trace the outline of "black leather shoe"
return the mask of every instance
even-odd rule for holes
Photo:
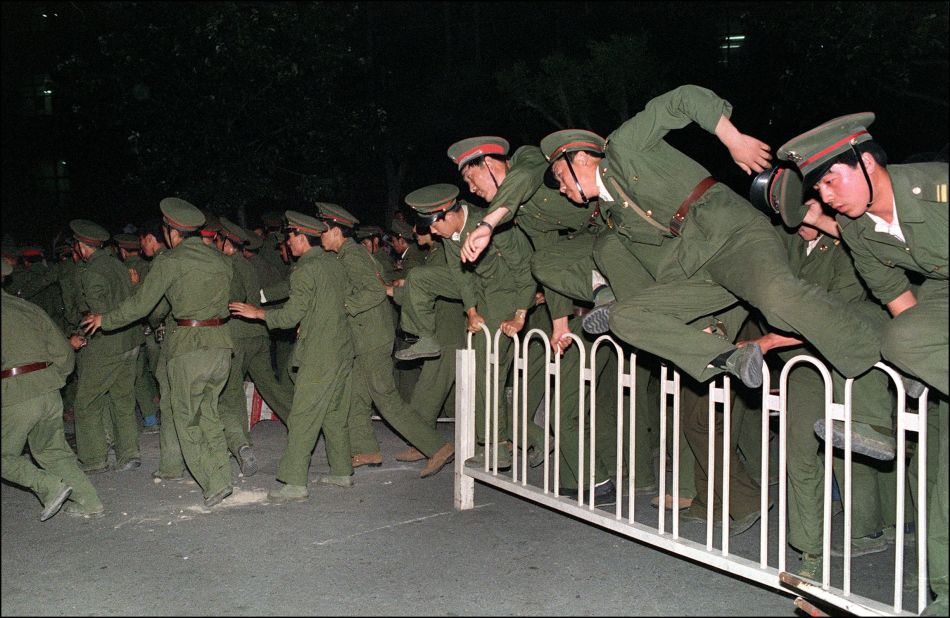
[[[615,485],[611,478],[602,484],[595,486],[594,497],[594,505],[597,506],[611,505],[616,503],[616,490]],[[561,487],[558,491],[559,495],[576,501],[578,497],[578,492],[577,488],[565,488]],[[585,503],[587,503],[587,496],[589,496],[589,489],[585,489]]]

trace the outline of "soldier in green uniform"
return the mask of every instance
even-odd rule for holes
[[[137,358],[135,385],[135,398],[142,416],[142,427],[144,433],[154,433],[158,431],[158,418],[157,418],[159,394],[157,381],[151,371],[149,360],[150,355],[147,350],[150,345],[156,345],[151,335],[151,328],[143,318],[142,324],[143,336],[145,340]],[[117,234],[114,238],[122,262],[129,269],[133,282],[133,286],[137,285],[148,272],[148,262],[140,256],[141,247],[138,236],[131,234]]]
[[[57,513],[68,498],[71,502],[66,509],[70,514],[97,518],[105,512],[96,491],[78,465],[77,458],[66,442],[63,423],[63,412],[59,389],[73,369],[75,357],[63,333],[47,314],[34,304],[0,291],[2,362],[2,413],[0,417],[2,424],[2,478],[30,489],[38,496],[44,507],[40,515],[40,521],[45,521]],[[4,260],[1,266],[3,280],[12,273],[12,266]],[[30,455],[22,453],[28,443]]]
[[[295,387],[292,411],[287,419],[288,443],[278,467],[277,479],[285,483],[280,489],[269,492],[268,497],[275,502],[307,499],[308,470],[313,450],[322,429],[331,473],[320,478],[321,482],[347,487],[352,485],[352,471],[347,423],[354,354],[354,347],[344,308],[346,279],[341,262],[318,247],[319,238],[328,228],[325,224],[307,215],[289,209],[286,213],[288,244],[297,261],[291,273],[289,299],[281,308],[261,309],[245,302],[233,302],[228,306],[235,315],[250,319],[263,320],[271,327],[292,328],[300,326],[292,362]]]
[[[111,332],[91,335],[86,339],[76,336],[71,339],[72,346],[78,351],[78,385],[75,416],[77,453],[86,472],[102,472],[108,469],[109,434],[113,438],[116,457],[116,469],[133,470],[141,465],[135,407],[134,383],[139,348],[144,339],[141,328],[136,325]],[[81,305],[83,312],[99,313],[112,310],[132,295],[133,287],[128,269],[103,249],[110,236],[109,232],[92,221],[78,219],[70,222],[75,251],[86,264],[80,273]]]
[[[502,387],[513,361],[512,336],[523,329],[528,311],[533,304],[537,285],[524,265],[528,263],[531,253],[530,243],[520,230],[513,228],[497,231],[491,247],[475,264],[463,265],[460,254],[463,241],[480,223],[483,211],[457,199],[459,191],[455,185],[437,184],[418,189],[407,196],[406,201],[416,212],[421,222],[428,225],[441,238],[447,261],[444,266],[425,266],[414,269],[405,280],[410,290],[402,305],[402,325],[404,330],[419,336],[420,340],[410,348],[397,353],[397,358],[408,361],[416,357],[412,351],[421,347],[424,355],[441,354],[441,347],[436,338],[435,299],[441,297],[461,300],[467,317],[467,331],[475,334],[473,342],[479,367],[485,367],[484,342],[480,327],[484,325],[493,333],[500,328],[507,337],[499,337],[499,373]],[[508,414],[499,414],[499,440],[510,441],[512,434]],[[480,378],[476,383],[476,410],[483,410],[487,385]],[[501,448],[498,454],[499,467],[510,466],[511,459],[507,448]],[[530,448],[544,443],[540,430],[535,426],[535,432],[528,436]],[[477,439],[481,446],[485,444],[484,423],[479,420],[476,424]],[[487,448],[477,449],[476,458],[485,456]]]
[[[59,259],[53,268],[61,293],[63,303],[62,330],[68,335],[79,334],[79,322],[82,316],[79,308],[80,294],[78,256],[76,256],[70,243],[64,243],[57,248]],[[74,418],[74,406],[78,380],[75,370],[66,377],[66,383],[61,392],[63,405],[65,413],[68,418]]]
[[[602,333],[609,329],[636,347],[667,359],[702,383],[726,370],[738,376],[750,389],[761,386],[762,353],[754,343],[740,348],[721,338],[709,335],[690,323],[730,307],[741,299],[760,310],[771,326],[805,336],[847,377],[865,373],[880,357],[880,337],[871,324],[857,319],[830,294],[795,277],[790,271],[781,242],[766,217],[724,185],[715,181],[703,167],[663,140],[669,131],[694,122],[718,136],[743,171],[763,171],[770,158],[767,144],[739,132],[729,119],[732,106],[709,90],[687,84],[654,99],[605,140],[588,131],[569,129],[546,136],[540,145],[564,194],[577,203],[583,203],[589,195],[598,195],[615,233],[607,236],[613,244],[595,248],[595,259],[610,282],[621,280],[641,286],[625,301],[598,307],[585,317],[585,330]]]
[[[445,410],[454,413],[455,356],[452,351],[464,346],[465,319],[463,309],[459,301],[439,297],[435,305],[435,339],[446,352],[435,358],[428,358],[421,361],[421,369],[410,393],[409,406],[434,429],[441,411]],[[400,277],[386,290],[396,305],[401,306],[409,294],[409,288],[406,284],[406,279],[415,268],[427,265],[446,267],[446,253],[441,243],[435,243],[430,230],[425,226],[425,233],[416,233],[415,241],[400,253],[401,265]],[[394,456],[397,461],[414,462],[426,457],[414,447],[410,447]],[[412,237],[413,231],[405,222],[393,220],[393,237],[404,238],[407,233]]]
[[[277,381],[271,367],[269,341],[265,325],[232,317],[229,327],[234,345],[231,372],[219,403],[229,448],[240,464],[242,473],[247,477],[257,472],[256,456],[253,451],[248,425],[247,404],[244,389],[244,377],[248,374],[263,398],[280,418],[287,418],[290,413],[293,396],[292,391],[286,391]],[[220,250],[231,260],[234,271],[231,295],[231,302],[259,303],[260,280],[254,267],[244,256],[242,249],[249,237],[248,232],[224,217],[220,217],[221,230],[216,241]]]
[[[401,284],[409,270],[424,263],[427,254],[414,239],[412,228],[402,219],[394,218],[389,231],[390,245],[394,251],[393,272],[392,278],[386,286],[387,294],[392,298],[393,287]],[[409,399],[418,380],[422,365],[422,360],[397,362],[395,378],[398,390],[404,399]],[[396,312],[395,322],[397,326],[395,346],[397,351],[407,348],[415,339],[398,328],[398,305],[394,302],[394,308]],[[416,451],[415,456],[418,460],[425,457]]]
[[[395,277],[395,261],[392,256],[382,243],[383,231],[381,227],[374,225],[360,225],[355,232],[355,238],[374,258],[379,268],[379,274],[384,284],[390,284]]]
[[[159,405],[161,417],[165,420],[159,425],[160,456],[158,469],[152,472],[152,477],[164,480],[182,479],[186,467],[173,420],[170,389],[168,380],[166,348],[164,342],[177,327],[167,299],[163,298],[149,314],[146,319],[152,330],[151,338],[158,347],[158,352],[149,358],[150,367],[159,385],[160,397]],[[140,245],[150,267],[158,257],[168,250],[164,238],[163,226],[160,219],[154,219],[146,222],[138,229]]]
[[[594,264],[593,249],[595,237],[605,229],[598,205],[588,202],[576,205],[543,182],[548,164],[537,146],[521,146],[508,160],[509,143],[501,137],[481,136],[460,140],[449,147],[448,156],[458,167],[471,192],[490,202],[482,225],[467,237],[461,253],[463,262],[474,261],[489,244],[494,227],[512,222],[528,236],[534,249],[531,259],[531,273],[543,286],[544,306],[535,310],[549,315],[550,326],[547,330],[554,352],[562,354],[562,376],[576,376],[579,365],[579,355],[575,349],[564,355],[571,343],[568,332],[584,338],[579,321],[574,316],[574,300],[583,304],[608,302],[614,295]],[[616,439],[616,402],[608,398],[601,402],[597,441],[602,447],[596,457],[599,468],[596,475],[606,488],[606,463],[614,459]],[[578,421],[575,414],[561,426],[566,432],[562,439],[566,488],[577,487],[572,475],[576,467],[576,433]],[[561,410],[576,412],[578,394],[576,380],[566,380],[562,385]],[[646,396],[650,370],[641,365],[637,367],[637,382],[645,387],[638,391],[637,409],[650,410]],[[615,357],[603,348],[598,366],[598,381],[603,384],[612,370],[615,375]],[[645,455],[651,452],[646,425],[648,415],[638,415],[638,452]],[[543,362],[536,362],[529,381],[538,384],[546,369]],[[653,465],[642,465],[640,479],[649,483]],[[535,452],[535,462],[540,463],[542,453]],[[594,338],[587,338],[588,346]]]
[[[230,334],[224,326],[229,316],[227,304],[233,270],[225,257],[201,241],[197,232],[205,221],[204,215],[191,204],[178,198],[164,198],[160,204],[165,238],[170,250],[155,258],[149,273],[134,295],[107,313],[93,313],[82,320],[87,332],[119,329],[144,317],[165,297],[169,304],[177,326],[163,344],[163,353],[167,353],[167,373],[173,420],[185,462],[203,492],[206,507],[214,506],[232,493],[231,473],[223,426],[218,411],[218,398],[229,376],[232,344]]]
[[[375,404],[381,416],[406,440],[430,459],[419,475],[424,478],[433,475],[454,458],[454,444],[446,441],[437,431],[406,404],[397,391],[394,380],[392,354],[394,338],[389,301],[372,257],[350,237],[358,220],[337,204],[318,203],[319,217],[328,224],[329,230],[321,234],[321,244],[325,250],[336,253],[346,274],[345,308],[353,336],[355,348],[353,399],[348,419],[355,467],[361,463],[379,464],[382,460],[368,413],[371,403]],[[369,457],[361,461],[358,456]]]
[[[921,163],[888,166],[886,154],[867,130],[875,116],[869,112],[835,118],[789,141],[778,150],[778,158],[792,162],[802,174],[804,187],[815,187],[822,202],[837,212],[834,220],[824,215],[818,202],[803,203],[793,192],[786,197],[785,220],[791,224],[802,221],[833,235],[839,235],[852,253],[856,269],[874,296],[886,306],[892,317],[883,328],[882,357],[900,370],[938,391],[939,446],[926,463],[934,491],[928,494],[928,560],[930,585],[937,599],[923,611],[930,616],[948,614],[948,471],[950,467],[948,452],[948,303],[948,163]],[[904,386],[913,397],[921,394],[922,389],[914,381]],[[908,276],[923,277],[923,282],[915,293]]]

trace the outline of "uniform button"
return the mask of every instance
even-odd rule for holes
[[[648,217],[652,217],[652,210],[647,210],[646,213]]]
[[[912,251],[911,250],[911,248],[909,247],[905,247],[905,250],[908,252]]]
[[[622,207],[625,208],[629,208],[629,206],[628,202],[624,201],[622,204]]]
[[[919,195],[921,192],[921,188],[919,187],[915,187],[912,189],[912,193],[915,195]]]
[[[635,182],[639,180],[639,176],[635,175],[632,178],[633,181]]]

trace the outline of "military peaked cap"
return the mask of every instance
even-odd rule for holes
[[[219,232],[221,234],[234,245],[239,247],[245,244],[248,240],[247,233],[242,227],[222,216],[219,220],[220,227]]]
[[[778,149],[777,154],[778,159],[791,162],[800,170],[805,186],[811,186],[817,183],[840,154],[850,150],[856,145],[873,139],[867,128],[875,119],[873,112],[864,112],[834,118],[792,139]]]
[[[322,202],[318,202],[314,205],[317,207],[317,216],[321,219],[346,227],[353,228],[360,223],[358,219],[340,206],[336,204]]]
[[[205,215],[196,207],[186,201],[179,198],[171,197],[163,199],[160,203],[160,209],[162,212],[165,223],[174,228],[179,230],[188,232],[197,230],[206,222]]]
[[[754,180],[750,189],[750,201],[765,212],[772,212],[779,213],[787,226],[795,228],[801,224],[807,211],[803,203],[803,186],[801,177],[794,167],[787,165],[779,165],[758,174]]]
[[[587,151],[602,155],[605,150],[606,139],[592,132],[580,129],[566,129],[549,134],[541,140],[540,149],[549,163],[554,161],[567,152],[580,151]]]
[[[458,204],[457,197],[459,193],[459,188],[451,184],[441,183],[423,187],[412,192],[405,197],[405,202],[415,210],[419,219],[428,225],[436,221],[446,212],[453,210]]]
[[[111,236],[106,229],[92,221],[81,219],[73,219],[69,224],[74,236],[74,238],[90,246],[99,247],[105,242],[109,240]]]
[[[129,250],[140,250],[140,245],[138,236],[133,234],[124,234],[118,234],[114,236],[114,241],[118,247]]]
[[[507,156],[509,149],[509,142],[501,137],[493,136],[480,136],[464,139],[456,142],[449,147],[447,153],[449,157],[460,169],[468,162],[487,155]]]
[[[413,238],[412,227],[402,219],[393,219],[390,228],[390,230],[393,236],[398,236],[411,241]]]
[[[292,228],[302,234],[313,236],[319,236],[329,229],[328,225],[324,222],[316,218],[297,211],[287,210],[285,214],[287,221],[287,226]]]

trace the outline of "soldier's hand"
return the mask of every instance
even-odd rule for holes
[[[547,303],[543,292],[536,292],[534,299],[534,305],[536,306]]]
[[[461,259],[463,263],[475,261],[488,245],[491,238],[492,230],[485,226],[479,226],[474,229],[466,239],[461,249]]]
[[[729,146],[729,151],[733,159],[740,168],[748,174],[761,172],[770,167],[771,156],[769,145],[753,137],[739,133],[737,138]]]
[[[85,316],[81,321],[80,325],[86,334],[90,335],[97,331],[101,327],[102,321],[102,314],[90,313]]]
[[[69,342],[72,348],[77,351],[83,347],[87,344],[86,338],[78,334],[75,334],[69,337]]]
[[[238,302],[231,302],[229,305],[229,309],[232,314],[250,319],[259,320],[263,320],[265,317],[265,310],[246,303]]]
[[[526,313],[524,310],[518,310],[512,319],[501,322],[500,327],[503,333],[507,336],[512,338],[524,328]]]
[[[485,322],[484,318],[481,315],[474,311],[473,311],[467,315],[467,328],[468,332],[474,333],[478,333],[481,329]]]
[[[130,279],[132,285],[137,285],[140,281],[140,276],[138,272],[135,268],[129,268],[128,271],[129,271]]]
[[[551,346],[554,352],[563,355],[567,348],[572,344],[573,340],[569,335],[570,330],[567,326],[567,321],[563,320],[563,325],[556,321],[553,326],[550,341]]]

